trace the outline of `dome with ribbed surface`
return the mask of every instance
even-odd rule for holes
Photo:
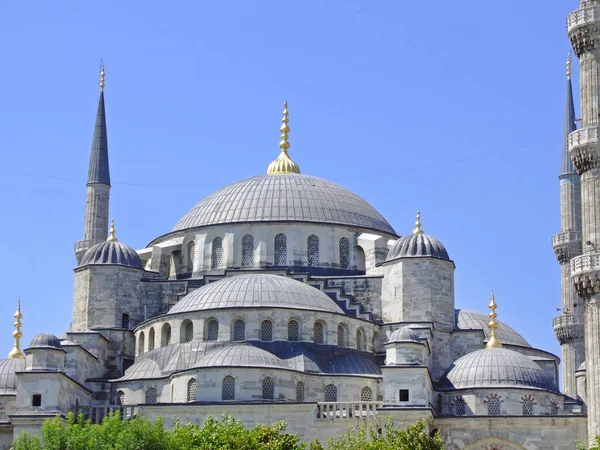
[[[482,330],[486,341],[490,339],[490,331],[488,323],[490,319],[488,315],[476,311],[461,309],[455,310],[456,324],[456,328],[460,330]],[[496,336],[502,344],[516,345],[528,347],[531,347],[529,343],[518,333],[512,328],[504,323],[497,320],[496,322],[498,326],[496,330]]]
[[[25,359],[15,359],[6,359],[0,360],[0,395],[16,395],[18,381],[15,373],[25,371]]]
[[[453,364],[440,380],[439,390],[451,390],[485,388],[512,388],[517,387],[544,390],[559,393],[558,388],[532,359],[517,352],[504,348],[484,348],[470,353],[458,359]]]
[[[60,342],[59,338],[52,334],[48,333],[41,333],[34,337],[31,341],[28,348],[53,348],[62,349],[62,346]]]
[[[317,177],[292,173],[272,174],[256,176],[224,187],[202,200],[184,215],[174,227],[174,231],[209,225],[256,222],[306,222],[343,225],[377,231],[395,235],[395,231],[389,224],[372,206],[359,196],[340,186]]]
[[[418,334],[409,327],[401,327],[393,332],[390,336],[388,343],[399,342],[408,342],[408,341],[420,343],[420,338]]]
[[[307,284],[287,277],[269,274],[246,274],[226,278],[206,285],[192,292],[181,299],[169,312],[170,314],[193,311],[229,308],[255,308],[259,307],[280,308],[286,308],[330,312],[343,314],[342,309],[326,294]]]
[[[120,242],[104,242],[95,245],[86,251],[81,260],[80,266],[91,265],[119,265],[142,269],[142,262],[137,252],[131,247]]]
[[[153,379],[162,377],[163,375],[158,365],[154,360],[148,359],[144,359],[138,362],[137,362],[127,369],[124,376],[119,380],[128,380],[149,379]]]
[[[237,344],[213,351],[204,357],[194,366],[195,368],[218,367],[258,367],[265,368],[288,369],[288,365],[278,357],[267,351],[250,345],[242,344]]]
[[[450,261],[447,251],[441,242],[433,237],[423,233],[418,234],[410,234],[401,238],[394,243],[388,254],[386,261],[394,260],[400,258],[413,257],[432,257]]]

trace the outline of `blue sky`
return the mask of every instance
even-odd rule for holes
[[[0,74],[0,231],[2,238],[0,322],[0,354],[11,349],[12,316],[18,295],[23,299],[24,346],[41,330],[59,335],[69,327],[72,305],[74,242],[83,237],[86,174],[98,96],[99,58],[106,60],[106,98],[112,182],[111,216],[116,218],[119,239],[139,249],[171,228],[190,207],[218,187],[263,172],[278,153],[279,131],[283,99],[289,101],[291,155],[305,173],[329,179],[361,195],[382,213],[401,235],[412,230],[416,209],[422,210],[423,230],[443,241],[456,265],[456,306],[486,311],[491,289],[496,292],[499,318],[517,329],[535,346],[560,354],[552,329],[552,318],[560,304],[559,266],[551,248],[551,235],[560,231],[558,179],[565,93],[565,57],[570,48],[565,30],[565,17],[579,1],[435,2],[363,1],[127,1],[82,2],[66,0],[58,2],[0,2],[0,40],[4,43]]]

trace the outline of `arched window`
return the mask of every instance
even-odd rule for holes
[[[454,401],[453,404],[454,414],[457,416],[464,416],[466,413],[466,403],[462,396],[458,396]]]
[[[149,351],[154,349],[155,345],[155,332],[153,327],[151,327],[149,332],[149,336],[148,349]]]
[[[337,345],[340,347],[346,347],[347,345],[347,329],[345,325],[343,324],[339,324],[337,330]]]
[[[252,235],[247,234],[242,237],[242,266],[248,267],[254,265],[254,239]]]
[[[299,402],[303,402],[305,398],[304,385],[301,381],[296,384],[296,401]]]
[[[265,400],[273,400],[274,398],[274,382],[272,378],[271,377],[267,377],[263,379],[262,386],[262,398]]]
[[[324,344],[325,342],[324,324],[321,322],[316,322],[314,323],[313,334],[313,339],[314,343],[320,344]]]
[[[349,240],[344,237],[340,239],[339,244],[340,268],[348,268],[350,260],[350,251]]]
[[[184,343],[192,341],[194,336],[194,328],[193,324],[191,320],[186,320],[182,322],[182,337],[181,342],[185,342]]]
[[[260,340],[263,341],[272,341],[273,339],[273,323],[269,320],[265,320],[261,322],[261,327]]]
[[[207,325],[206,341],[216,341],[218,340],[219,330],[219,324],[217,320],[215,319],[210,319]]]
[[[299,325],[297,321],[293,319],[288,322],[288,340],[291,341],[298,341],[299,339]]]
[[[493,416],[497,416],[501,414],[501,401],[499,397],[492,394],[493,395],[489,397],[485,400],[487,401],[488,415]]]
[[[245,323],[243,320],[239,319],[235,321],[234,325],[233,340],[236,341],[244,341],[245,339]]]
[[[156,389],[151,387],[146,390],[145,398],[145,402],[148,404],[153,404],[157,403],[157,393]]]
[[[211,268],[215,269],[222,267],[222,257],[223,253],[222,244],[222,237],[217,237],[213,239],[212,245],[211,264]]]
[[[193,272],[194,267],[195,255],[195,243],[194,241],[190,241],[187,246],[187,272]]]
[[[534,405],[536,404],[535,399],[532,395],[526,395],[521,398],[522,408],[522,412],[524,416],[530,416],[534,415]]]
[[[307,257],[309,266],[319,266],[319,238],[315,235],[310,235],[307,240]]]
[[[230,376],[226,376],[223,380],[222,385],[222,400],[235,400],[235,382],[234,378]]]
[[[121,390],[120,389],[117,393],[117,404],[120,405],[124,405],[125,403],[125,395],[123,391]]]
[[[143,331],[138,335],[138,354],[143,354],[145,350],[145,335]]]
[[[280,233],[275,236],[274,243],[274,266],[283,266],[287,265],[287,239],[285,234]]]
[[[163,347],[168,346],[171,342],[171,326],[167,323],[163,325],[161,333],[161,347]]]
[[[190,402],[195,402],[197,398],[197,383],[196,379],[193,378],[188,381],[187,386],[187,401]]]
[[[364,402],[371,402],[372,400],[372,390],[368,387],[363,387],[361,391],[361,401]]]
[[[130,323],[129,315],[125,313],[126,314],[122,314],[122,328],[127,329],[129,329],[129,321]]]
[[[325,387],[324,396],[324,401],[327,402],[337,402],[337,389],[334,385],[330,384]]]
[[[365,337],[364,333],[362,329],[358,329],[356,332],[356,345],[358,350],[361,351],[367,350],[365,348]]]

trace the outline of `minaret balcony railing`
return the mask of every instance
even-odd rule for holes
[[[581,242],[581,233],[576,231],[569,231],[567,232],[563,232],[555,234],[552,239],[553,246],[575,242]]]
[[[568,343],[580,341],[584,339],[584,316],[581,314],[563,314],[553,319],[553,328],[558,341],[562,345]]]
[[[572,231],[556,233],[552,238],[553,248],[558,262],[562,264],[568,263],[570,259],[581,254],[582,252],[582,246],[581,244],[582,240],[580,232]]]
[[[569,34],[574,30],[579,27],[585,26],[600,20],[600,8],[596,6],[579,9],[575,11],[568,15],[567,20],[567,30]]]
[[[568,147],[571,158],[579,174],[587,170],[600,166],[600,162],[598,150],[600,143],[600,127],[594,126],[579,129],[571,133],[568,138]]]
[[[592,253],[578,256],[571,259],[570,268],[573,285],[578,294],[584,298],[593,295],[600,294],[600,253]]]
[[[575,257],[571,260],[571,276],[574,276],[586,273],[596,272],[600,271],[600,253],[595,253],[591,254],[580,255]]]

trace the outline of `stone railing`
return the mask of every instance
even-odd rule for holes
[[[571,275],[573,276],[581,274],[593,272],[600,271],[600,254],[596,253],[592,254],[581,255],[574,257],[571,261]]]
[[[78,405],[71,408],[75,415],[83,414],[85,418],[89,420],[93,424],[102,422],[103,418],[112,413],[119,411],[121,419],[128,418],[133,418],[138,412],[138,405],[117,405],[95,406],[84,406]]]
[[[576,28],[600,20],[600,9],[596,7],[589,7],[576,10],[567,16],[567,29],[569,33]]]
[[[383,402],[319,402],[317,405],[317,420],[346,420],[350,419],[355,420],[362,419],[366,420],[371,419],[375,419],[378,417],[377,408],[383,407]]]
[[[563,314],[558,316],[553,319],[553,324],[554,328],[583,325],[584,321],[584,316],[581,314]]]
[[[570,152],[573,148],[583,146],[592,143],[596,143],[599,141],[600,131],[600,127],[586,127],[575,131],[569,134],[568,139],[568,146]]]
[[[552,242],[553,246],[556,246],[573,242],[577,242],[581,240],[581,233],[573,231],[568,232],[563,232],[555,234],[552,238]]]
[[[582,341],[584,338],[584,316],[581,314],[563,314],[553,319],[553,326],[556,337],[560,344]]]

